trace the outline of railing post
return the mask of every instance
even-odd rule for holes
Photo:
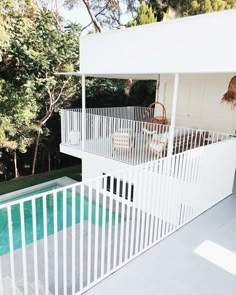
[[[82,151],[86,150],[85,149],[86,130],[86,116],[85,118],[86,112],[85,114],[86,110],[86,99],[85,82],[85,75],[82,75],[82,82],[81,80],[82,84]]]
[[[171,119],[171,123],[169,131],[168,145],[168,149],[167,156],[169,157],[171,156],[173,152],[174,135],[176,116],[177,100],[178,96],[179,80],[179,73],[176,73],[175,75],[174,88],[173,97],[172,110]]]
[[[61,141],[64,145],[65,141],[65,121],[64,112],[63,108],[60,112],[61,118]]]

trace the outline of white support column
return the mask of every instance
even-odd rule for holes
[[[168,145],[168,149],[167,156],[169,157],[172,155],[173,151],[174,136],[176,117],[177,100],[178,96],[179,80],[179,73],[176,73],[175,75],[174,86],[173,97],[172,110],[171,119],[171,123],[169,131]]]
[[[81,80],[82,84],[82,151],[86,150],[85,149],[86,132],[86,97],[85,80],[85,75],[82,75],[82,82]]]

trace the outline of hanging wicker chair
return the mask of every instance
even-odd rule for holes
[[[148,106],[144,112],[143,119],[144,122],[154,123],[155,124],[168,125],[168,121],[166,115],[166,111],[165,107],[162,103],[158,102],[153,102]],[[150,117],[150,113],[153,107],[157,106],[161,106],[162,110],[162,116]]]
[[[222,101],[228,103],[232,105],[232,108],[236,107],[236,76],[234,76],[231,80],[228,86],[228,90],[224,95],[222,99]]]

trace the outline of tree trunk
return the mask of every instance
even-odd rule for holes
[[[61,160],[60,153],[55,154],[57,155],[57,157],[59,168],[61,168]]]
[[[37,136],[35,147],[33,160],[32,169],[32,175],[36,174],[35,173],[35,170],[37,161],[38,149],[40,137],[41,132],[39,129]]]
[[[48,172],[52,171],[51,170],[51,155],[49,150],[48,152]]]
[[[40,130],[38,132],[35,146],[33,162],[32,167],[32,175],[36,174],[35,173],[36,165],[37,161],[38,149],[39,143],[41,132],[41,127],[44,126],[51,116],[52,114],[52,108],[50,104],[50,109],[46,114],[40,121],[39,127],[40,125]]]
[[[88,0],[83,0],[84,5],[85,5],[87,10],[94,25],[97,31],[100,32],[102,31],[102,28],[100,24],[96,18],[92,11]]]
[[[14,164],[15,178],[18,178],[19,176],[19,174],[17,166],[17,154],[15,150],[14,153]]]

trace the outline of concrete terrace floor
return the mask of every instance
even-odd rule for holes
[[[122,150],[115,150],[112,142],[112,134],[109,136],[93,139],[87,139],[85,142],[85,151],[91,153],[99,155],[119,161],[127,163],[133,165],[138,165],[147,162],[155,160],[159,157],[149,149],[147,147],[147,143],[150,142],[150,136],[148,136],[143,133],[136,133],[134,139],[132,148],[128,151]],[[178,153],[184,150],[183,143],[183,138],[182,140],[174,142],[174,154]],[[82,143],[74,144],[67,143],[63,145],[82,151]],[[167,151],[166,147],[162,152],[161,157],[165,156]],[[185,140],[185,141],[190,143],[190,139],[187,139],[187,134]],[[181,131],[174,131],[178,133],[180,137]]]
[[[138,295],[212,295],[234,295],[236,291],[236,194],[233,194],[226,199],[204,213],[191,222],[174,233],[155,246],[85,293],[87,295],[129,295],[133,294]],[[60,257],[58,266],[59,294],[64,294],[63,276],[66,272],[67,294],[71,294],[71,271],[72,267],[71,228],[67,228],[66,233],[67,239],[67,264],[63,260],[63,231],[58,232],[58,257]],[[225,253],[230,253],[230,261],[233,266],[231,270],[225,269],[226,261],[222,260],[225,265],[218,266],[195,253],[194,250],[207,241],[217,247]],[[38,257],[38,270],[40,290],[39,295],[45,294],[44,261],[44,239],[37,241]],[[28,284],[29,288],[29,295],[35,295],[34,280],[33,243],[26,246]],[[48,239],[49,283],[50,294],[54,294],[54,235],[50,235]],[[16,281],[16,285],[20,292],[24,294],[22,266],[22,249],[17,249],[14,253]],[[85,287],[87,280],[87,236],[88,230],[86,221],[84,227],[84,235],[85,250],[83,254],[84,263],[82,280]],[[7,253],[1,257],[3,279],[11,278],[10,257]],[[75,259],[76,279],[76,290],[79,290],[80,255],[76,255]],[[76,247],[79,254],[80,238],[80,224],[76,224]],[[101,249],[101,228],[99,228],[99,249]],[[98,265],[100,265],[101,253],[98,249]],[[10,288],[3,295],[11,295]],[[92,258],[91,262],[93,274],[94,262]],[[222,253],[215,253],[218,259]],[[92,237],[94,237],[94,229],[92,225]],[[114,243],[112,238],[111,244],[113,250]],[[110,252],[113,259],[114,253]],[[210,253],[214,253],[214,247]],[[91,243],[94,244],[94,238]],[[107,264],[105,260],[105,269]]]
[[[234,265],[234,269],[233,274],[193,252],[198,247],[205,241],[209,241],[232,252],[231,262],[236,262],[236,200],[236,194],[233,194],[170,236],[136,259],[131,262],[115,273],[88,291],[87,290],[86,295],[129,295],[133,294],[138,295],[212,295],[235,295],[236,291],[236,263]],[[212,249],[210,253],[215,253]],[[219,259],[221,254],[217,254]]]

